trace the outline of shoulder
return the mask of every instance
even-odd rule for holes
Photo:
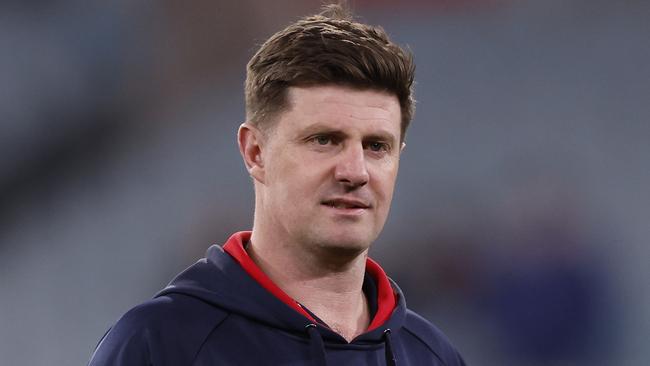
[[[410,333],[429,348],[437,357],[445,362],[445,365],[452,366],[464,366],[465,364],[459,353],[443,332],[430,322],[418,314],[411,310],[407,310],[404,326],[405,330]]]
[[[187,364],[197,352],[210,332],[222,322],[229,314],[225,311],[190,296],[179,294],[169,294],[148,301],[133,308],[123,315],[101,340],[88,366],[121,365],[160,365]]]
[[[187,331],[194,333],[210,330],[227,316],[228,312],[189,295],[173,293],[157,297],[131,309],[117,322],[115,328],[122,327],[131,331],[142,332],[153,331],[163,335]]]

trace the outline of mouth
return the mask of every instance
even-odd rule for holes
[[[365,210],[371,208],[370,204],[360,200],[343,198],[334,198],[336,199],[331,199],[323,201],[322,204],[329,207],[341,210]]]

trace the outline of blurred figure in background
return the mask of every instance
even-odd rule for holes
[[[490,246],[495,250],[486,251],[483,269],[482,298],[478,303],[501,335],[499,345],[511,364],[540,365],[580,365],[608,363],[612,356],[611,350],[619,347],[614,343],[616,327],[611,316],[612,306],[604,262],[597,250],[610,235],[603,226],[597,229],[585,209],[583,195],[575,184],[568,183],[569,172],[558,174],[529,163],[510,170],[511,181],[503,185],[507,195],[497,211],[497,229]]]

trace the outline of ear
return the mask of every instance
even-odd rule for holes
[[[249,174],[256,180],[261,183],[264,183],[264,162],[262,156],[262,148],[263,136],[260,130],[248,123],[242,123],[238,130],[238,141],[239,149]]]

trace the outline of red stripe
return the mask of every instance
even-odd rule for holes
[[[234,234],[230,237],[223,247],[224,251],[230,254],[241,266],[244,270],[264,288],[290,307],[315,323],[318,322],[294,300],[275,284],[253,261],[248,255],[244,248],[243,243],[248,241],[251,236],[251,231],[242,231]]]
[[[375,315],[367,330],[368,331],[374,330],[384,324],[391,316],[396,304],[396,295],[384,271],[378,263],[367,257],[366,266],[366,271],[376,280],[378,291],[378,297],[377,301],[378,307]]]
[[[318,322],[294,300],[281,289],[258,267],[248,255],[244,248],[244,243],[251,239],[251,231],[243,231],[233,234],[223,246],[224,251],[231,255],[241,266],[244,270],[264,288],[290,307],[316,324]],[[379,327],[389,319],[396,305],[396,296],[384,271],[376,262],[368,258],[366,264],[366,271],[375,279],[378,289],[378,309],[367,331],[370,331]]]

